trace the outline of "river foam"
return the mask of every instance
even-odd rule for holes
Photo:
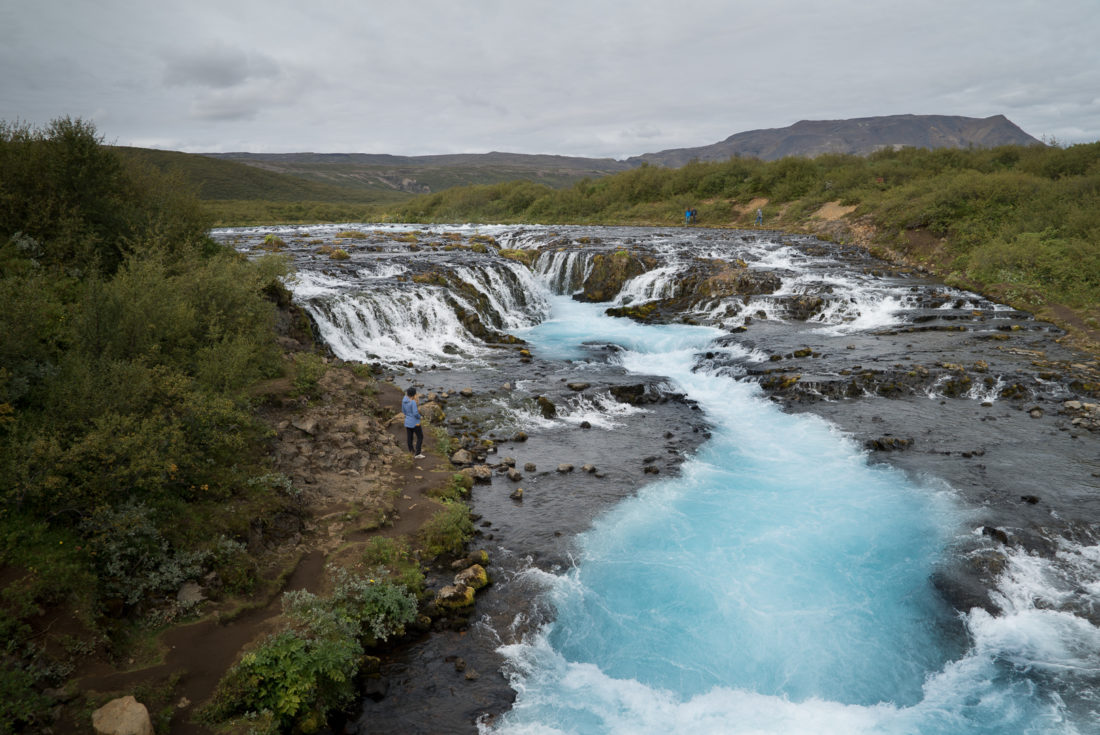
[[[780,413],[750,383],[694,371],[694,354],[711,347],[712,329],[673,326],[655,327],[604,317],[597,308],[558,298],[551,320],[524,334],[536,349],[557,356],[584,353],[583,341],[608,341],[623,346],[620,361],[628,371],[664,375],[700,405],[714,425],[713,436],[675,479],[654,483],[603,515],[579,541],[575,566],[558,577],[543,576],[544,593],[554,610],[553,620],[524,640],[501,647],[518,700],[511,711],[482,731],[494,733],[928,733],[1090,733],[1089,701],[1065,702],[1050,678],[1074,679],[1076,692],[1096,672],[1096,628],[1084,619],[1027,602],[1047,576],[1028,569],[1043,560],[1016,557],[1005,577],[1003,616],[975,609],[961,620],[944,605],[928,581],[956,535],[967,533],[965,511],[943,487],[915,485],[897,470],[868,465],[860,449],[821,420]],[[1065,564],[1095,563],[1094,554],[1073,548]]]

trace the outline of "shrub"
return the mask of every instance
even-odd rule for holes
[[[474,482],[470,476],[460,472],[453,474],[446,484],[431,490],[429,494],[437,498],[449,500],[460,500],[468,495]]]
[[[294,727],[301,732],[312,732],[324,726],[325,714],[350,702],[356,693],[353,683],[361,664],[364,640],[371,644],[403,633],[404,625],[416,618],[416,599],[401,587],[386,581],[353,576],[336,569],[336,582],[332,596],[323,597],[304,591],[284,594],[284,611],[288,619],[288,628],[264,640],[258,647],[244,655],[219,684],[212,704],[204,713],[205,719],[217,721],[243,715],[261,716],[269,712],[281,732]]]
[[[414,557],[406,540],[374,536],[365,545],[361,559],[366,567],[379,570],[380,577],[382,573],[395,583],[400,585],[413,594],[417,594],[423,589],[424,575],[418,560]]]
[[[208,554],[201,552],[182,552],[173,550],[153,521],[150,509],[141,503],[130,502],[117,508],[98,509],[83,525],[99,576],[99,582],[103,597],[120,599],[127,604],[134,604],[151,594],[176,591],[182,583],[199,575]]]
[[[421,528],[419,532],[420,543],[427,553],[434,556],[445,554],[456,554],[461,552],[465,544],[474,532],[473,522],[470,518],[469,508],[462,501],[448,501],[444,500],[441,507]]]
[[[294,355],[294,371],[293,386],[296,394],[315,397],[317,393],[319,380],[325,374],[327,367],[321,355],[310,352],[299,352]]]

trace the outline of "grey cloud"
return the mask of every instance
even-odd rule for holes
[[[198,86],[219,89],[234,87],[252,79],[273,79],[280,75],[280,65],[269,57],[221,44],[215,44],[202,51],[193,51],[174,55],[166,59],[164,81],[168,86]]]

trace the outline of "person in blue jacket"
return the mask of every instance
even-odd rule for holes
[[[419,459],[425,456],[421,452],[423,441],[423,431],[421,425],[421,415],[419,411],[417,392],[416,387],[409,387],[402,401],[402,411],[405,417],[404,424],[406,429],[408,448],[415,458]]]

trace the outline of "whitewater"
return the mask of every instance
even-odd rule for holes
[[[915,484],[888,466],[869,466],[861,449],[822,420],[784,414],[762,397],[754,384],[695,370],[697,354],[712,347],[719,330],[682,326],[650,326],[604,316],[601,308],[557,296],[549,320],[521,334],[539,350],[555,357],[584,357],[584,342],[607,341],[624,347],[620,362],[627,371],[665,376],[701,406],[714,427],[711,439],[682,467],[682,476],[650,485],[597,520],[579,541],[575,566],[562,576],[531,569],[554,610],[554,619],[527,640],[502,647],[517,698],[513,709],[484,733],[538,735],[557,733],[796,733],[962,735],[972,733],[1082,733],[1095,731],[1095,723],[1076,721],[1056,691],[1043,686],[1062,676],[1096,673],[1098,629],[1078,619],[1029,605],[1000,619],[976,609],[961,621],[939,600],[928,579],[954,535],[968,532],[966,514],[947,487]]]
[[[508,495],[494,486],[473,499],[499,528],[519,532],[519,551],[498,548],[493,595],[528,604],[511,624],[497,611],[470,630],[498,650],[516,700],[509,710],[491,707],[478,726],[483,735],[664,733],[941,735],[1100,734],[1100,546],[1095,545],[1095,494],[1079,474],[1096,466],[1087,444],[1049,430],[1037,444],[1039,422],[1007,407],[1001,390],[1026,378],[991,337],[1036,334],[1030,345],[1046,346],[1038,325],[1008,307],[938,284],[878,275],[860,254],[743,233],[668,233],[639,229],[458,228],[492,233],[503,247],[532,251],[531,269],[489,254],[410,251],[386,238],[411,226],[386,226],[345,265],[335,265],[301,245],[294,253],[299,270],[289,285],[337,358],[421,368],[453,386],[460,375],[481,387],[504,437],[523,431],[546,442],[592,453],[612,444],[627,455],[590,459],[622,477],[642,459],[629,446],[646,432],[646,408],[615,401],[606,390],[618,374],[683,395],[703,416],[710,435],[670,475],[623,490],[611,507],[575,495],[589,479],[531,478],[523,509],[501,508]],[[874,392],[828,404],[864,432],[929,427],[906,471],[872,460],[864,443],[810,413],[786,412],[753,378],[807,344],[814,348],[799,366],[806,391],[889,364],[897,371],[886,381],[938,368],[919,396],[861,410]],[[644,324],[605,315],[604,309],[677,297],[686,268],[711,258],[777,274],[774,290],[694,304],[687,316],[710,326]],[[660,264],[625,283],[611,304],[583,304],[571,298],[592,271],[594,255],[643,245]],[[522,562],[522,544],[551,535],[536,513],[555,502],[572,509],[579,529],[567,564]],[[471,313],[486,327],[523,337],[536,362],[532,366],[469,332]],[[933,428],[956,419],[987,432],[972,444],[941,441]],[[945,595],[943,570],[995,569],[989,580],[968,579]],[[1049,409],[1071,395],[1054,383],[1035,381],[1031,390]],[[945,394],[963,362],[985,365],[966,389]],[[550,392],[558,403],[557,417],[541,416],[531,396]],[[790,306],[805,295],[821,301],[818,310],[796,320]],[[222,233],[254,249],[268,229]],[[970,479],[1006,486],[1009,473],[1024,479],[997,496]],[[441,655],[434,648],[409,667],[423,669]],[[573,394],[564,381],[592,381],[589,392]],[[438,273],[451,273],[463,286],[440,286]],[[988,587],[989,599],[968,604],[968,594]],[[1020,504],[1021,491],[1043,496],[1036,505]],[[1038,543],[1028,524],[1053,530]],[[446,691],[431,675],[424,691]],[[403,714],[410,700],[386,699]],[[451,706],[449,696],[430,701],[437,708]],[[936,473],[953,470],[954,486]]]

